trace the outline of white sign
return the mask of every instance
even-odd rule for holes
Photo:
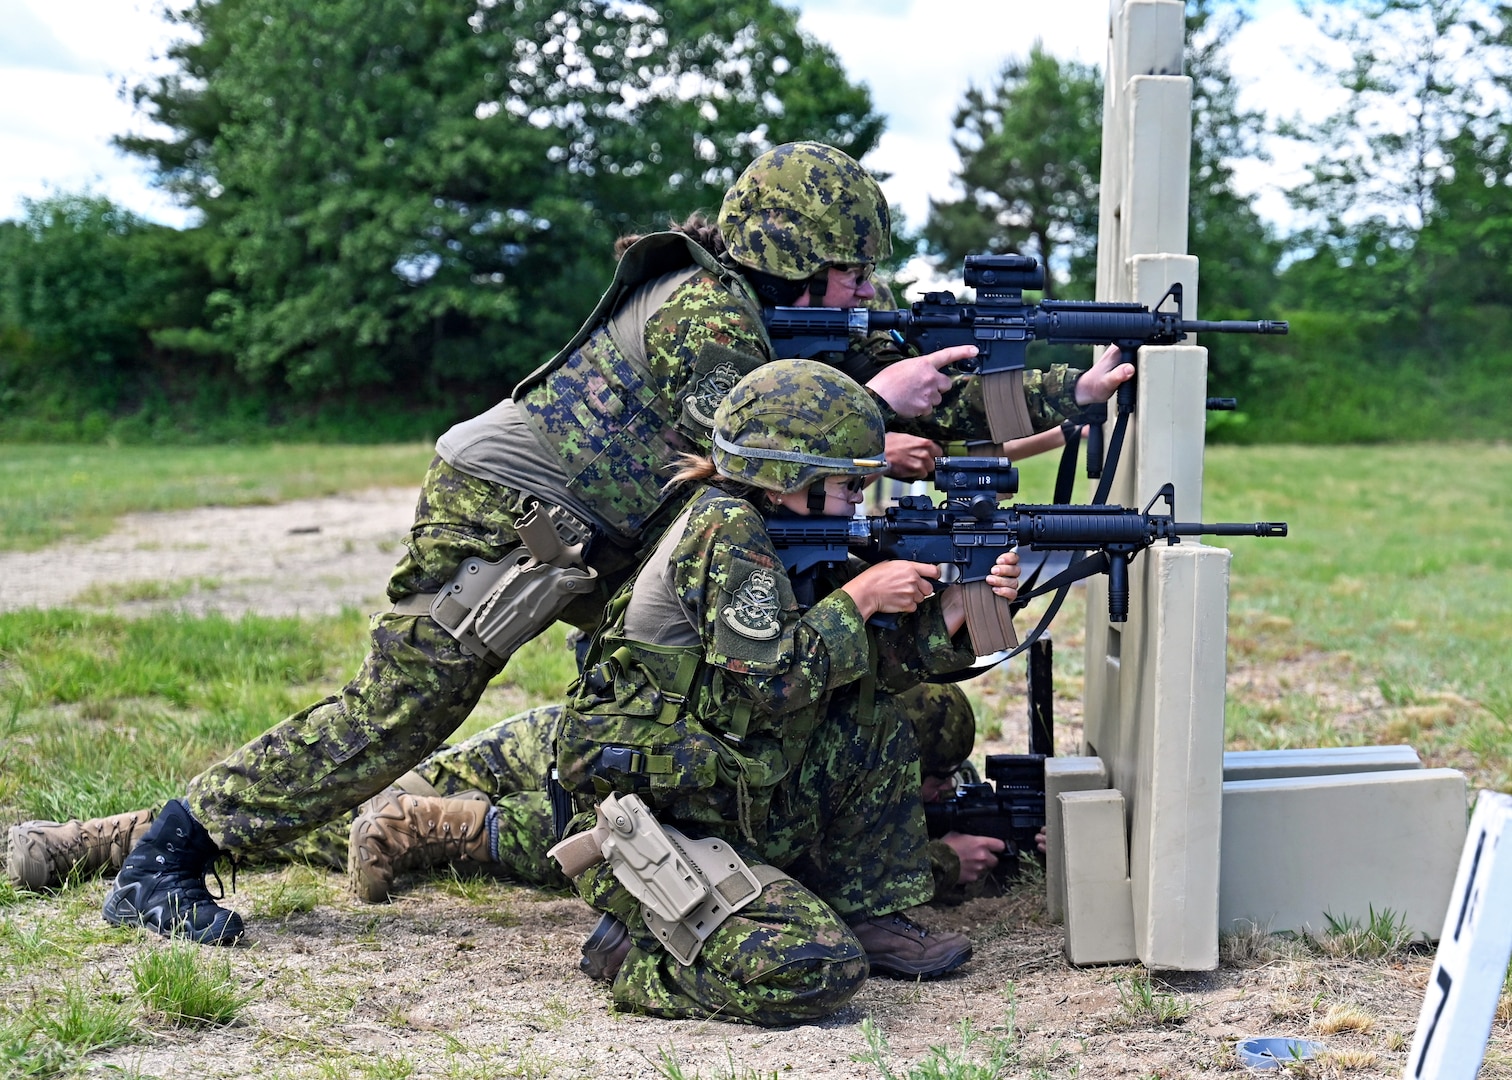
[[[1448,912],[1404,1074],[1404,1080],[1474,1080],[1481,1065],[1512,950],[1512,843],[1502,845],[1503,837],[1512,838],[1512,796],[1483,790],[1479,794],[1460,862]]]

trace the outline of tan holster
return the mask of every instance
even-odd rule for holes
[[[691,838],[674,828],[661,825],[637,795],[609,795],[598,805],[595,829],[564,839],[547,852],[573,878],[601,860],[607,861],[616,878],[641,904],[646,926],[681,965],[692,964],[706,939],[731,915],[759,896],[764,886],[788,875],[762,864],[752,869],[724,840]]]

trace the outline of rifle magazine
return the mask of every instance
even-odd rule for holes
[[[1023,389],[1024,371],[1020,368],[981,376],[985,409],[992,440],[998,444],[1026,437],[1034,433]]]
[[[966,623],[974,651],[979,656],[985,656],[1016,647],[1019,642],[1013,625],[1010,602],[997,596],[986,581],[973,581],[962,584],[966,613]]]

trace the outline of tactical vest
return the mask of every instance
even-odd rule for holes
[[[555,738],[558,780],[574,796],[578,810],[588,809],[609,793],[637,795],[670,821],[701,823],[712,834],[758,846],[762,842],[773,796],[784,779],[802,760],[822,704],[782,716],[780,734],[762,717],[753,717],[752,703],[723,669],[705,663],[701,646],[657,646],[627,638],[624,625],[634,580],[617,592],[591,645],[581,676],[570,688]],[[663,547],[641,566],[644,572],[671,549]],[[671,531],[684,527],[680,518]]]
[[[757,305],[740,275],[719,264],[704,248],[681,234],[666,232],[642,237],[623,254],[612,282],[585,324],[562,351],[526,378],[512,394],[543,444],[560,456],[571,490],[612,529],[632,541],[662,505],[663,489],[676,456],[683,452],[707,453],[713,410],[741,377],[773,356]],[[743,311],[745,326],[731,327],[758,341],[765,355],[759,358],[730,348],[706,347],[675,394],[663,396],[652,377],[645,348],[645,325],[676,291],[703,271],[716,277]]]

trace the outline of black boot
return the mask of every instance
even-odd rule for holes
[[[632,945],[626,926],[614,916],[606,912],[582,945],[582,958],[579,963],[580,970],[595,980],[613,982]]]
[[[172,800],[160,812],[145,835],[126,858],[103,905],[103,919],[114,925],[142,925],[166,936],[184,936],[199,944],[234,944],[244,931],[243,921],[236,912],[218,906],[205,886],[204,877],[220,851],[204,828],[193,818],[183,800]]]

